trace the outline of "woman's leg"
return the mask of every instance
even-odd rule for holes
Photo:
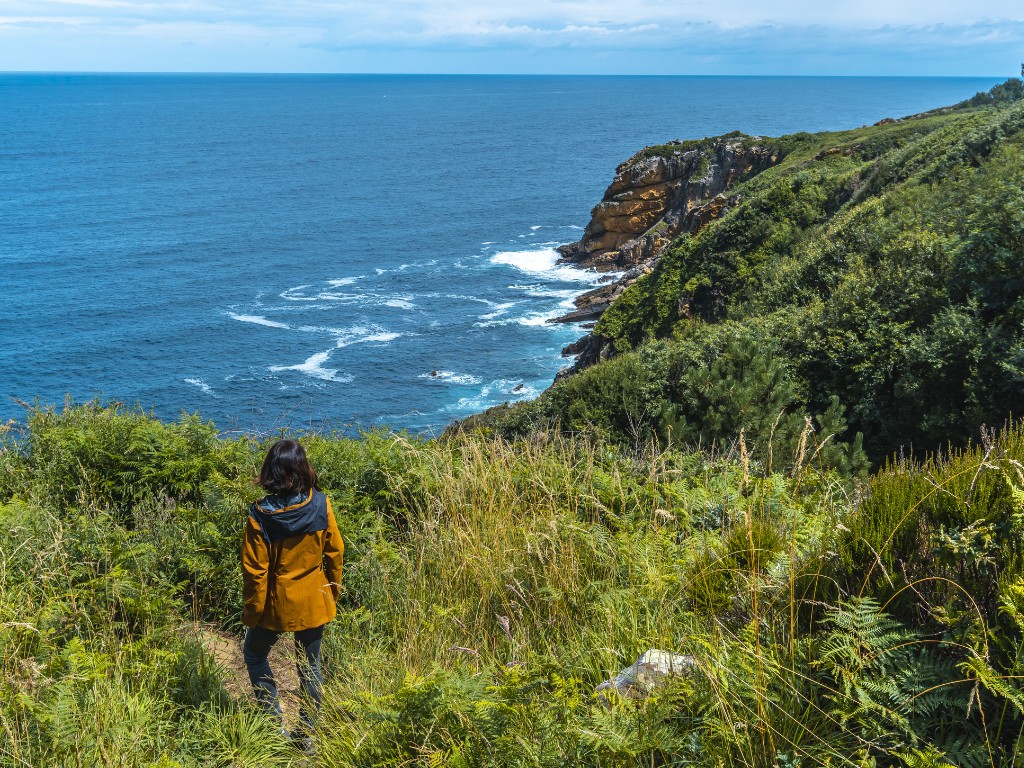
[[[324,626],[303,630],[295,633],[298,672],[304,700],[300,713],[300,719],[307,730],[312,731],[314,727],[314,721],[316,713],[319,709],[322,695],[323,681],[320,660],[320,652]],[[305,663],[298,657],[299,647],[304,651]],[[311,712],[309,708],[311,704],[313,708]]]
[[[250,681],[257,699],[278,721],[282,720],[282,715],[275,678],[268,661],[268,654],[280,633],[257,627],[247,629],[243,643],[243,655]]]

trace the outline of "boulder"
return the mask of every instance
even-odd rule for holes
[[[613,690],[622,696],[630,698],[642,698],[648,695],[668,678],[687,674],[695,665],[695,660],[692,656],[673,653],[657,649],[652,649],[643,653],[634,664],[622,670],[614,677],[598,685],[594,692],[605,700],[605,692]]]

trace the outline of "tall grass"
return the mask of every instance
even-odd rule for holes
[[[344,593],[325,640],[327,683],[316,764],[335,766],[609,766],[1014,765],[1024,729],[1019,685],[1024,647],[1024,583],[1019,554],[1024,491],[1024,431],[1014,426],[965,451],[919,464],[896,462],[860,486],[818,466],[814,433],[806,430],[793,457],[748,449],[742,438],[730,454],[633,449],[546,435],[513,441],[459,433],[431,443],[383,432],[352,439],[321,434],[305,441],[337,509],[347,545]],[[265,446],[249,438],[227,440],[194,418],[168,426],[137,412],[94,405],[33,414],[24,429],[7,431],[0,465],[0,765],[290,765],[303,759],[249,703],[228,695],[230,670],[219,668],[193,628],[201,619],[238,634],[239,584],[237,549],[246,502],[260,493],[250,481]],[[690,655],[694,667],[644,698],[594,696],[594,687],[652,646]],[[750,456],[773,456],[768,467]]]

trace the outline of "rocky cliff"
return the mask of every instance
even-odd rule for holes
[[[731,187],[779,162],[778,152],[758,138],[736,133],[718,137],[646,148],[617,167],[615,177],[593,213],[580,241],[558,247],[564,263],[618,274],[605,285],[577,297],[575,309],[555,321],[595,323],[612,302],[631,284],[651,270],[673,240],[683,233],[695,233],[711,221],[725,214],[738,200],[727,195]],[[580,356],[571,370],[578,370],[608,356],[610,349],[591,333],[565,349],[562,354]]]

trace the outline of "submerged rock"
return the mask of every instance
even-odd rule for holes
[[[613,690],[619,694],[631,698],[641,698],[648,695],[668,678],[687,674],[695,664],[695,660],[692,656],[673,653],[657,649],[652,649],[643,653],[634,664],[620,671],[615,677],[605,681],[596,687],[595,692],[604,699],[604,693]]]

